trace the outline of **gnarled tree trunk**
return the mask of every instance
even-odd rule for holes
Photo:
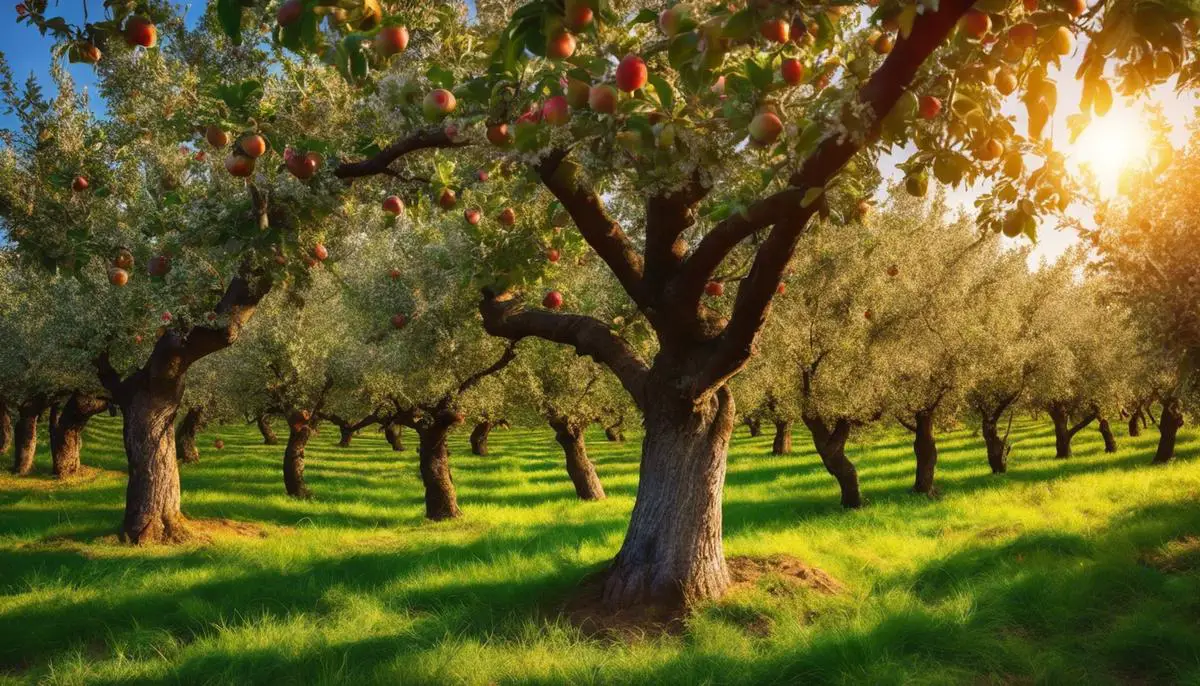
[[[555,439],[563,449],[566,460],[566,468],[574,486],[577,496],[582,500],[600,500],[605,498],[604,491],[593,464],[587,455],[584,437],[584,426],[577,422],[572,422],[564,417],[550,418],[549,423],[555,433]]]
[[[15,426],[14,435],[15,443],[12,473],[18,475],[27,475],[33,471],[37,442],[37,424],[40,416],[48,404],[46,399],[40,395],[18,403],[18,419]]]
[[[841,491],[841,503],[844,508],[855,509],[862,507],[862,502],[857,474],[855,466],[845,455],[845,447],[852,426],[850,421],[844,418],[837,419],[831,429],[822,418],[803,415],[802,419],[812,435],[814,446],[828,473],[836,479]]]
[[[189,464],[199,462],[200,456],[196,442],[196,434],[202,428],[203,420],[203,409],[199,407],[190,407],[177,427],[175,437],[177,458],[179,462]]]
[[[12,442],[12,435],[13,429],[9,407],[6,400],[0,398],[0,455],[7,451]]]
[[[394,451],[401,452],[404,450],[403,439],[403,425],[397,423],[389,422],[384,424],[383,429],[385,438]]]
[[[1106,417],[1100,416],[1098,419],[1098,429],[1103,439],[1104,445],[1104,451],[1107,453],[1113,453],[1117,452],[1118,448],[1116,441],[1109,422]]]
[[[772,448],[772,455],[786,455],[791,453],[792,449],[792,440],[791,433],[792,425],[789,420],[782,420],[774,419],[775,433]]]
[[[425,492],[426,518],[437,521],[459,517],[461,512],[457,504],[456,494],[450,469],[447,441],[450,430],[461,421],[450,413],[439,413],[427,425],[417,428],[419,443],[418,451],[421,474]]]
[[[270,424],[269,415],[263,414],[255,417],[255,423],[262,437],[264,445],[277,445],[278,439]]]
[[[492,428],[492,423],[488,420],[484,420],[477,423],[472,430],[469,439],[472,454],[479,456],[487,456],[489,451],[488,440]]]
[[[132,386],[122,407],[124,416],[123,437],[129,472],[126,493],[126,504],[121,533],[123,540],[136,544],[176,541],[186,538],[187,534],[180,508],[180,489],[174,437],[174,425],[183,389],[182,378],[149,381],[146,374],[138,373],[131,380]]]
[[[750,417],[743,418],[743,423],[748,427],[750,437],[757,437],[761,435],[761,419]]]
[[[350,447],[355,433],[355,430],[351,427],[338,426],[339,430],[340,439],[339,437],[338,447],[345,448]]]
[[[723,552],[721,506],[729,440],[735,423],[733,398],[727,387],[722,386],[702,402],[654,391],[673,388],[673,384],[655,382],[652,370],[647,399],[640,479],[635,504],[625,539],[606,576],[603,596],[606,606],[619,608],[648,604],[670,607],[685,607],[705,599],[720,597],[729,585],[729,577]]]
[[[932,495],[936,493],[934,485],[935,470],[938,456],[934,434],[934,410],[923,410],[914,415],[914,453],[916,457],[916,477],[914,487],[914,492]]]
[[[312,424],[293,416],[289,420],[289,436],[284,456],[283,467],[283,473],[285,489],[289,496],[300,498],[311,498],[311,494],[304,481],[305,453],[306,446],[312,435]]]
[[[1053,422],[1055,436],[1056,458],[1063,459],[1071,457],[1072,453],[1071,444],[1074,436],[1094,420],[1098,412],[1094,410],[1074,426],[1070,425],[1070,415],[1067,409],[1061,404],[1055,403],[1048,408],[1048,412]]]
[[[1139,437],[1145,420],[1144,414],[1140,406],[1134,409],[1130,414],[1128,422],[1128,435],[1131,437]]]
[[[82,432],[91,417],[108,409],[109,404],[106,399],[74,392],[63,405],[51,422],[50,437],[53,471],[57,478],[68,478],[76,474],[81,466],[80,457],[82,445]]]
[[[1182,411],[1181,401],[1174,398],[1167,398],[1162,401],[1163,408],[1158,421],[1160,437],[1153,463],[1164,464],[1175,458],[1175,445],[1178,431],[1185,423]]]
[[[626,439],[623,429],[623,424],[624,418],[622,417],[618,422],[610,426],[605,427],[605,437],[608,442],[624,442]]]
[[[988,462],[993,474],[1003,474],[1007,472],[1007,459],[1010,451],[1010,447],[1006,440],[1000,436],[998,429],[998,421],[985,413],[982,420],[981,431],[984,438]]]

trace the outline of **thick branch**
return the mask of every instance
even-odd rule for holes
[[[442,127],[418,131],[393,143],[372,157],[358,162],[343,162],[336,167],[333,174],[339,179],[351,179],[375,175],[393,173],[388,169],[394,161],[410,153],[425,149],[458,147],[466,143],[455,143]]]
[[[229,346],[235,341],[261,301],[273,285],[268,273],[254,273],[246,267],[242,273],[234,277],[214,310],[218,317],[226,319],[222,326],[194,326],[184,337],[182,355],[185,368],[205,356]]]
[[[473,374],[463,381],[457,388],[453,394],[454,399],[461,396],[485,378],[498,372],[504,368],[516,357],[516,353],[515,349],[518,341],[513,339],[497,361],[488,367]]]
[[[602,321],[582,315],[558,314],[543,310],[527,310],[508,293],[497,295],[485,290],[480,305],[485,330],[492,335],[504,337],[514,341],[531,336],[574,347],[578,354],[588,356],[611,370],[639,407],[643,407],[645,386],[648,368],[624,339],[614,333]]]
[[[645,278],[649,288],[657,290],[664,286],[666,281],[673,278],[686,253],[687,244],[679,237],[696,222],[695,211],[696,204],[706,196],[709,189],[702,185],[697,174],[684,189],[669,195],[653,196],[647,201],[646,214]]]

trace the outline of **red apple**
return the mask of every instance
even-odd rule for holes
[[[786,283],[780,282],[777,286],[776,292],[779,296],[785,294],[786,290]]]
[[[395,329],[403,329],[408,322],[408,318],[403,313],[397,313],[390,318],[390,322]]]
[[[454,94],[447,90],[439,88],[432,91],[426,95],[423,101],[423,112],[427,119],[435,121],[455,110],[457,104]]]
[[[398,196],[392,195],[384,199],[382,203],[382,207],[384,211],[397,216],[401,215],[404,210],[404,205],[401,199]]]
[[[896,277],[899,273],[899,267],[894,264],[887,266],[886,272],[889,277]]]
[[[253,174],[255,165],[254,160],[243,155],[238,154],[234,154],[227,157],[225,161],[225,167],[230,174],[236,177],[247,177]]]
[[[548,260],[552,263],[558,263],[561,257],[559,249],[550,248],[552,249],[547,250],[546,256]]]
[[[864,318],[869,321],[873,319],[874,315],[873,311],[871,309],[867,309],[864,313]]]
[[[215,125],[211,125],[207,128],[205,136],[210,145],[217,148],[223,148],[229,144],[229,135],[223,130]]]
[[[1023,0],[1024,9],[1027,13],[1031,13],[1037,11],[1039,5],[1038,0]]]
[[[571,108],[580,109],[587,107],[590,90],[589,84],[577,79],[569,79],[566,88],[566,98]]]
[[[781,121],[778,116],[770,112],[764,112],[755,116],[749,126],[749,131],[751,139],[756,143],[760,145],[769,145],[775,141],[782,131],[783,126]]]
[[[406,50],[409,40],[409,34],[407,28],[403,26],[389,26],[381,29],[375,38],[374,44],[377,52],[382,56],[387,58]]]
[[[723,295],[724,291],[723,283],[716,281],[709,281],[705,287],[705,293],[712,297],[719,297]]]
[[[303,155],[295,154],[285,160],[285,165],[289,172],[293,174],[297,179],[304,180],[310,179],[316,172],[319,167],[319,162],[317,154],[310,152]]]
[[[171,265],[170,258],[165,255],[158,255],[151,258],[147,263],[147,271],[150,276],[160,278],[165,276],[170,271]]]
[[[329,253],[327,248],[321,243],[316,243],[313,248],[312,253],[313,257],[319,262],[323,262],[328,259]]]
[[[173,320],[173,315],[168,311],[164,311],[160,317],[161,321],[165,323],[169,323]]]
[[[987,13],[972,9],[966,12],[959,21],[959,25],[960,29],[969,36],[975,39],[981,39],[990,31],[992,23],[990,17]]]
[[[662,11],[659,16],[658,21],[658,25],[660,29],[668,38],[672,38],[679,33],[683,21],[686,17],[684,10],[678,7],[672,7]]]
[[[114,267],[127,270],[132,268],[134,264],[134,259],[132,254],[128,249],[122,248],[118,250],[116,257],[113,259],[112,263]]]
[[[80,175],[75,177],[72,182],[72,190],[76,192],[81,192],[87,190],[90,185],[88,179],[84,176]]]
[[[224,441],[220,439],[216,439],[213,444],[215,449],[219,451],[223,449],[225,445]]]
[[[1071,15],[1075,17],[1081,16],[1087,9],[1087,5],[1086,0],[1059,0],[1059,4]]]
[[[782,19],[772,19],[762,23],[760,27],[760,32],[763,37],[770,41],[778,43],[786,43],[789,39],[790,31],[790,27],[788,23]]]
[[[485,170],[481,169],[476,171],[476,177],[479,182],[487,182],[489,178],[489,173]]]
[[[648,79],[648,69],[642,58],[633,54],[629,54],[621,61],[616,71],[616,85],[620,90],[631,93],[645,86]]]
[[[499,214],[498,219],[499,222],[507,226],[513,226],[516,221],[516,214],[514,210],[511,208],[506,208]]]
[[[565,30],[560,30],[549,38],[547,42],[546,51],[547,56],[553,59],[565,59],[572,56],[576,48],[576,40],[572,34]]]
[[[198,162],[204,162],[207,156],[206,151],[200,150],[193,155],[193,159]]]
[[[388,273],[390,279],[394,281],[399,279],[401,275],[400,269],[395,268],[391,268]]]
[[[465,220],[472,225],[478,225],[481,217],[481,214],[479,210],[474,208],[469,208],[464,213]]]
[[[489,124],[486,135],[488,140],[492,145],[499,147],[505,147],[511,143],[511,139],[508,129],[508,125],[504,123]]]
[[[440,207],[445,210],[453,209],[455,207],[457,200],[455,192],[448,188],[444,188],[439,195],[438,202]]]
[[[1036,27],[1031,22],[1023,22],[1013,26],[1008,32],[1008,36],[1011,43],[1021,49],[1028,49],[1034,46],[1036,39]]]
[[[303,3],[299,0],[288,0],[279,7],[277,14],[277,23],[281,26],[285,27],[294,24],[300,19],[303,12]]]
[[[109,270],[108,275],[110,283],[115,286],[122,287],[128,283],[129,279],[129,272],[124,269],[115,267]]]
[[[543,105],[542,110],[542,116],[545,121],[553,126],[562,126],[569,122],[571,115],[569,105],[566,97],[560,95],[548,98]]]
[[[942,104],[941,100],[933,96],[925,95],[920,98],[919,105],[920,116],[925,119],[930,120],[936,118],[940,113],[942,109]]]
[[[98,47],[94,43],[87,42],[82,44],[78,48],[78,52],[79,58],[82,62],[90,64],[95,64],[100,61],[102,54]]]
[[[798,59],[792,58],[786,58],[781,64],[781,74],[784,81],[793,86],[798,85],[804,80],[805,69],[803,64]]]
[[[265,139],[261,135],[255,134],[250,134],[242,138],[239,142],[239,146],[242,152],[250,158],[255,159],[263,155],[266,151],[267,147]]]
[[[124,35],[125,39],[130,46],[139,46],[147,48],[153,48],[157,41],[157,30],[155,25],[147,19],[139,16],[133,16],[126,20],[124,31]]]
[[[601,84],[592,87],[589,92],[588,101],[588,105],[593,111],[603,114],[613,114],[616,110],[617,99],[618,95],[616,89],[607,84]]]
[[[580,32],[586,29],[593,21],[593,11],[591,7],[582,0],[568,0],[565,10],[564,25],[573,32]]]
[[[553,310],[558,310],[563,305],[563,296],[558,290],[550,290],[544,297],[542,303],[545,308]]]

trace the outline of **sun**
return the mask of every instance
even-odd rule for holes
[[[1129,108],[1114,107],[1105,117],[1095,119],[1074,144],[1069,146],[1069,156],[1081,169],[1087,167],[1095,176],[1104,195],[1114,195],[1117,191],[1121,175],[1130,168],[1138,165],[1145,159],[1150,139],[1147,124],[1137,111]]]

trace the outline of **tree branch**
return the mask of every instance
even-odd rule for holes
[[[663,287],[668,280],[674,277],[686,254],[687,244],[679,237],[696,222],[695,211],[696,204],[706,196],[709,189],[702,185],[697,172],[685,188],[673,194],[653,196],[648,199],[646,209],[645,279],[651,289],[657,290]]]
[[[184,337],[181,352],[185,369],[197,360],[227,347],[235,341],[261,301],[271,289],[272,282],[269,272],[256,272],[244,264],[241,272],[231,280],[225,292],[214,310],[218,317],[227,317],[224,326],[193,326]]]
[[[393,143],[368,159],[355,162],[342,162],[334,170],[335,177],[342,179],[351,179],[390,173],[389,166],[396,160],[410,153],[425,149],[459,147],[468,144],[465,142],[455,143],[443,128],[439,127],[417,131]]]
[[[463,381],[457,388],[453,394],[454,399],[461,396],[485,378],[500,371],[510,363],[516,356],[515,348],[519,340],[512,340],[497,361],[488,367],[473,374]]]

